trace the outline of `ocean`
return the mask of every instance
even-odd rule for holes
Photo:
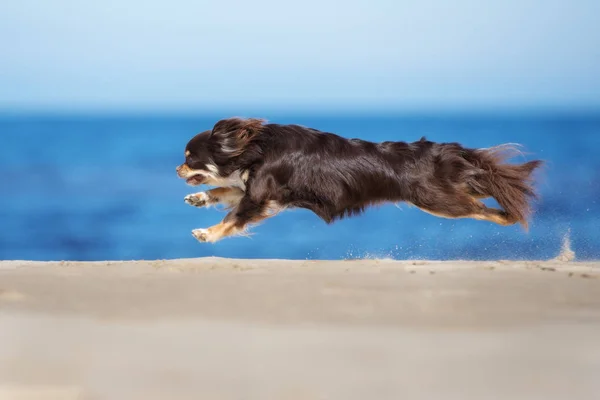
[[[396,140],[413,141],[423,136],[435,141],[457,141],[471,147],[486,147],[509,142],[522,144],[524,153],[516,162],[537,158],[547,161],[537,185],[541,198],[534,205],[535,212],[528,233],[519,226],[502,227],[486,222],[470,220],[451,220],[434,217],[406,204],[386,205],[370,209],[363,215],[327,225],[308,210],[288,210],[252,229],[253,236],[229,238],[215,244],[198,243],[190,234],[192,229],[212,226],[225,215],[219,209],[197,209],[184,204],[184,195],[203,189],[189,187],[175,175],[175,167],[182,162],[185,143],[195,134],[212,127],[217,120],[231,115],[175,116],[61,116],[21,115],[0,117],[0,259],[39,260],[99,260],[164,259],[212,256],[242,258],[314,259],[360,259],[364,258],[505,260],[526,259],[548,259],[556,256],[566,235],[570,238],[578,260],[600,259],[600,115],[459,115],[407,116],[389,115],[336,115],[266,116],[271,122],[300,124],[344,136],[376,141]]]

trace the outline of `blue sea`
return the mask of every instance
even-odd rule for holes
[[[266,116],[271,122],[300,124],[350,137],[379,141],[391,140],[414,141],[423,136],[436,141],[458,141],[470,147],[487,147],[508,142],[523,144],[524,155],[514,161],[542,158],[548,162],[539,177],[540,200],[534,204],[535,212],[528,233],[519,226],[502,227],[483,221],[440,219],[404,204],[369,209],[364,215],[327,225],[308,210],[288,210],[254,228],[252,237],[229,238],[215,244],[198,243],[191,235],[191,229],[212,226],[225,215],[217,209],[194,209],[183,202],[184,195],[198,191],[176,177],[175,167],[182,162],[185,143],[196,133],[211,128],[218,119],[231,115],[194,116],[49,116],[21,115],[0,117],[0,258],[38,260],[100,260],[159,259],[211,256],[247,258],[327,259],[383,258],[406,259],[546,259],[558,255],[563,237],[569,232],[577,259],[599,259],[600,252],[600,115],[430,115],[338,115]]]

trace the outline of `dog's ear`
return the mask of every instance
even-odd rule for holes
[[[231,118],[218,121],[213,128],[211,138],[217,141],[222,151],[230,156],[236,156],[242,154],[247,145],[262,131],[264,120],[253,118],[248,119],[236,118]]]

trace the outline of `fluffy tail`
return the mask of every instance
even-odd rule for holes
[[[474,150],[469,161],[481,171],[473,177],[470,186],[475,196],[488,197],[493,197],[504,210],[510,220],[521,224],[526,230],[529,226],[527,221],[531,211],[530,200],[538,198],[534,189],[532,175],[535,169],[543,165],[543,161],[539,160],[530,161],[522,164],[507,164],[506,160],[514,153],[520,154],[515,145],[501,145],[491,148]]]

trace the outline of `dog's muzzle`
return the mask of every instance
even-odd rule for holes
[[[205,182],[206,176],[191,169],[185,164],[176,167],[177,175],[181,178],[186,179],[186,183],[193,186],[199,185]]]
[[[196,174],[194,170],[193,170],[186,164],[182,164],[176,167],[176,171],[179,177],[182,178],[188,178]]]

